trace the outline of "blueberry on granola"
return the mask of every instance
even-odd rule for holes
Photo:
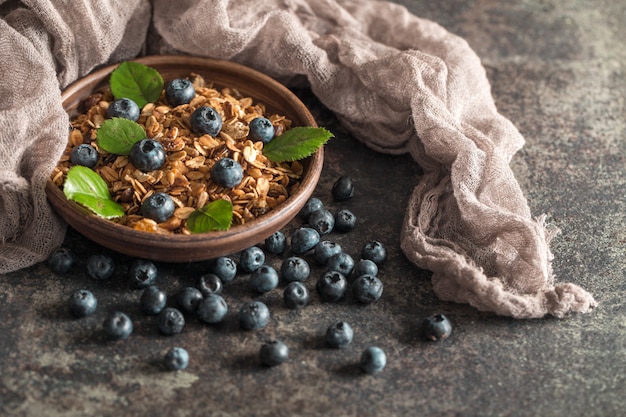
[[[195,90],[193,84],[187,79],[183,79],[177,78],[169,82],[165,89],[165,95],[167,100],[171,105],[175,107],[180,105],[189,103],[195,96]]]
[[[70,160],[71,164],[76,165],[81,165],[86,167],[91,168],[95,167],[99,159],[98,153],[92,145],[88,144],[80,144],[73,148],[70,156]]]
[[[199,135],[207,134],[214,137],[218,135],[222,127],[222,118],[215,108],[208,106],[203,106],[196,109],[191,116],[190,121],[193,132]]]
[[[120,98],[110,103],[107,112],[107,116],[110,118],[118,117],[128,119],[136,122],[140,115],[140,110],[137,104],[133,100],[126,98]]]

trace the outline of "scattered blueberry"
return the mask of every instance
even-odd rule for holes
[[[264,117],[258,117],[249,122],[249,137],[254,141],[260,141],[264,143],[269,143],[273,139],[275,132],[274,127],[270,120]]]
[[[354,333],[352,328],[347,322],[341,321],[337,321],[332,324],[327,328],[325,336],[326,343],[330,346],[334,348],[343,348],[347,346],[352,342]]]
[[[310,298],[309,293],[305,285],[301,282],[297,281],[293,281],[288,284],[283,291],[283,298],[286,306],[290,309],[296,309],[305,307],[309,302]]]
[[[166,158],[166,153],[161,143],[155,140],[146,138],[136,142],[133,145],[128,156],[131,163],[138,169],[143,172],[149,172],[161,168],[165,162]]]
[[[72,293],[69,300],[69,306],[71,313],[75,316],[80,318],[85,317],[91,315],[96,311],[97,305],[97,300],[94,294],[90,290],[80,289],[82,290],[77,290]]]
[[[452,326],[450,321],[445,315],[441,314],[435,314],[425,318],[422,322],[422,334],[425,339],[431,341],[438,341],[449,337],[452,331]]]
[[[221,322],[225,317],[228,311],[228,306],[223,297],[217,294],[210,294],[202,301],[198,307],[197,312],[198,317],[205,323],[213,324]]]
[[[137,104],[133,100],[126,98],[120,98],[110,103],[110,104],[107,110],[107,116],[110,118],[118,117],[128,119],[136,122],[140,115],[140,110]]]
[[[265,245],[265,249],[268,253],[276,255],[281,254],[286,250],[287,243],[285,235],[281,232],[277,231],[267,238],[266,238],[264,243]]]
[[[296,255],[300,255],[305,253],[314,248],[318,244],[320,240],[320,236],[318,232],[314,229],[309,227],[300,227],[294,231],[291,238],[291,249]]]
[[[310,214],[316,211],[325,208],[321,200],[312,196],[305,204],[299,213],[299,216],[307,222]]]
[[[282,262],[280,271],[283,279],[288,282],[297,281],[305,281],[309,277],[310,273],[310,267],[308,263],[305,259],[295,256],[293,256],[286,259]]]
[[[376,263],[368,259],[360,259],[355,265],[353,269],[353,274],[356,278],[362,275],[370,275],[377,276],[379,271],[378,267]]]
[[[159,223],[165,222],[167,220],[173,215],[176,207],[174,202],[168,194],[162,192],[158,192],[151,195],[142,202],[140,210],[142,215]]]
[[[219,186],[227,188],[231,188],[237,186],[243,180],[243,168],[238,162],[231,158],[225,157],[216,161],[210,171],[213,182]]]
[[[79,165],[84,166],[90,168],[94,168],[99,160],[99,156],[97,151],[92,145],[88,144],[79,144],[78,146],[74,147],[70,155],[70,161],[72,165]]]
[[[209,268],[209,272],[219,277],[222,281],[224,283],[232,281],[236,277],[237,269],[237,265],[235,261],[229,257],[223,256],[215,259],[210,263]]]
[[[216,275],[211,273],[207,273],[199,277],[196,286],[200,291],[204,297],[213,294],[219,294],[222,292],[223,286],[222,280]]]
[[[92,256],[88,259],[87,266],[87,270],[89,275],[93,278],[98,280],[102,280],[109,279],[113,274],[115,269],[115,265],[113,259],[107,255],[101,254],[97,254]]]
[[[49,256],[47,260],[47,263],[51,270],[56,273],[65,273],[69,271],[75,261],[75,257],[72,251],[68,248],[61,247],[53,251]]]
[[[350,210],[346,209],[341,209],[337,214],[335,218],[335,225],[334,230],[338,232],[344,233],[352,231],[356,225],[357,218]]]
[[[155,286],[150,286],[144,289],[140,297],[140,304],[141,310],[145,313],[150,315],[154,315],[158,314],[165,308],[167,300],[167,295],[161,290]]]
[[[253,271],[250,277],[249,282],[250,288],[254,291],[260,293],[265,293],[270,291],[277,287],[279,280],[278,273],[272,266],[268,265],[263,265]]]
[[[368,348],[363,351],[360,360],[359,365],[362,371],[369,374],[374,374],[379,372],[383,370],[386,365],[386,354],[381,348],[373,346]]]
[[[322,301],[333,302],[341,300],[346,295],[348,284],[344,275],[336,271],[328,271],[316,282],[316,289]]]
[[[158,314],[157,319],[157,324],[159,329],[163,334],[168,335],[172,335],[181,333],[185,326],[185,319],[183,313],[179,310],[175,308],[171,307],[166,307]]]
[[[199,305],[203,300],[203,296],[200,290],[194,287],[184,287],[174,297],[177,305],[180,311],[187,314],[194,314],[196,311]]]
[[[192,114],[190,120],[192,130],[199,135],[207,134],[214,137],[218,135],[222,127],[222,119],[220,115],[213,107],[207,106],[203,106],[196,109]]]
[[[381,297],[383,290],[383,284],[380,279],[373,275],[361,275],[352,283],[352,293],[355,299],[364,304],[369,304],[377,301]]]
[[[176,371],[185,369],[188,365],[189,361],[189,355],[186,349],[179,347],[172,347],[168,351],[164,357],[163,362],[166,368],[171,371]]]
[[[321,235],[326,235],[332,232],[335,226],[335,218],[329,210],[325,209],[321,209],[311,213],[308,219],[309,225],[314,229]]]
[[[125,313],[117,311],[113,311],[107,315],[103,323],[103,331],[108,338],[114,340],[125,340],[130,336],[133,330],[133,324],[130,318]]]
[[[384,246],[381,242],[377,241],[371,241],[366,243],[362,249],[361,256],[362,259],[368,259],[373,261],[378,265],[382,264],[386,259],[387,255],[386,250]]]
[[[254,330],[263,328],[268,324],[270,317],[270,313],[268,308],[262,301],[253,300],[245,303],[241,308],[238,315],[238,321],[241,327],[246,330]]]
[[[251,273],[265,263],[265,254],[262,249],[256,246],[252,246],[244,250],[240,254],[240,260],[239,265],[242,270],[247,273]]]
[[[344,201],[349,199],[353,197],[354,193],[354,182],[352,178],[348,176],[342,176],[337,179],[332,188],[332,192],[333,198],[337,201]]]
[[[348,254],[344,252],[340,252],[331,256],[328,260],[326,266],[328,271],[336,271],[340,272],[343,276],[349,276],[353,269],[355,264],[353,258]]]
[[[156,280],[158,271],[156,266],[152,261],[141,259],[137,259],[132,262],[128,272],[131,283],[132,286],[136,288],[145,288],[152,285]]]
[[[321,241],[315,246],[314,251],[314,257],[317,262],[321,265],[327,265],[329,258],[334,255],[342,252],[342,248],[338,243],[331,241]]]
[[[175,107],[184,104],[188,104],[195,96],[195,89],[192,83],[187,79],[182,79],[178,78],[170,81],[167,85],[165,89],[165,95],[167,100],[171,105]]]
[[[289,351],[288,347],[284,342],[276,340],[272,340],[264,343],[260,349],[259,356],[260,354],[260,360],[263,365],[270,366],[276,366],[281,364],[287,361],[289,356]]]

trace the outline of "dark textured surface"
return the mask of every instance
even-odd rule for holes
[[[448,416],[626,416],[626,307],[623,295],[626,290],[626,36],[626,3],[615,1],[527,1],[517,2],[448,0],[437,2],[398,0],[416,14],[436,21],[467,40],[484,62],[499,110],[516,124],[528,142],[511,163],[534,214],[548,213],[562,232],[553,242],[554,266],[558,280],[574,282],[590,290],[600,303],[593,313],[560,319],[520,321],[484,314],[467,306],[439,302],[432,292],[428,273],[410,265],[398,248],[404,206],[420,172],[408,157],[383,156],[368,150],[334,125],[333,117],[310,100],[319,123],[333,129],[337,136],[327,147],[325,170],[316,194],[334,209],[348,207],[360,218],[351,234],[329,236],[356,257],[367,240],[378,239],[387,245],[389,257],[379,274],[386,286],[381,300],[374,305],[360,306],[350,297],[337,304],[321,303],[313,290],[311,305],[299,312],[284,308],[280,289],[258,297],[247,288],[245,274],[225,286],[224,293],[231,310],[224,324],[209,327],[191,316],[183,333],[169,338],[158,333],[154,317],[143,316],[138,307],[139,290],[132,290],[124,273],[131,259],[114,254],[119,269],[110,281],[98,282],[88,277],[85,270],[87,256],[105,251],[70,230],[65,243],[81,256],[71,273],[55,275],[44,264],[3,276],[0,282],[0,415],[32,416],[139,415],[291,416],[298,415],[386,416]],[[272,313],[270,325],[259,332],[240,331],[234,318],[240,305],[253,297],[266,301]],[[158,284],[170,294],[187,285],[193,285],[204,265],[159,264]],[[433,312],[444,312],[455,324],[451,338],[440,343],[425,343],[418,336],[419,319]],[[127,312],[135,322],[135,332],[126,342],[108,342],[100,334],[105,313],[115,308]],[[71,317],[67,308],[67,296],[78,287],[92,290],[100,300],[96,315],[80,320]],[[280,338],[290,346],[290,361],[276,368],[260,367],[257,353],[264,339]],[[350,347],[338,351],[325,346],[323,338],[326,327],[339,318],[350,322],[356,333]],[[362,374],[356,365],[361,351],[372,344],[384,348],[389,362],[382,373],[372,376]],[[333,203],[329,192],[336,177],[345,174],[355,177],[358,187],[354,199],[341,204]],[[161,365],[162,356],[174,344],[190,350],[190,366],[183,372],[166,372]],[[305,284],[312,290],[321,270],[309,254],[314,275]],[[270,257],[270,264],[279,265],[280,257]]]

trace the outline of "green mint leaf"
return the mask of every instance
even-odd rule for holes
[[[331,138],[335,136],[324,128],[306,127],[295,127],[274,138],[263,147],[263,154],[270,160],[276,162],[292,161],[302,159],[312,155],[315,151],[326,143]]]
[[[116,99],[125,98],[132,99],[141,109],[148,103],[157,101],[160,96],[164,82],[159,72],[153,68],[147,66],[136,62],[127,61],[122,63],[111,73],[110,80],[111,91]]]
[[[195,210],[189,217],[187,221],[187,228],[193,233],[201,233],[218,230],[228,230],[231,226],[233,214],[233,206],[231,202],[221,199],[207,204],[200,209]]]
[[[128,155],[134,143],[147,137],[143,128],[137,123],[131,120],[122,118],[112,118],[104,121],[97,132],[97,142],[99,147],[107,152],[119,155]]]
[[[96,172],[89,168],[76,165],[69,170],[63,187],[63,191],[67,199],[74,201],[86,207],[99,216],[108,219],[120,217],[125,214],[121,205],[111,199],[109,191],[106,183]]]

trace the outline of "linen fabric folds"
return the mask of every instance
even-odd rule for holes
[[[577,285],[554,282],[549,244],[556,232],[547,227],[543,216],[534,219],[508,163],[525,141],[512,123],[497,112],[482,63],[465,41],[433,22],[411,14],[404,7],[384,1],[362,0],[108,0],[63,1],[59,0],[0,0],[0,173],[0,272],[12,271],[45,259],[63,241],[64,227],[48,206],[44,191],[45,182],[66,144],[69,121],[61,106],[61,89],[100,66],[148,54],[187,54],[234,61],[264,72],[289,86],[305,83],[354,136],[376,151],[392,154],[409,153],[425,171],[409,200],[400,243],[405,254],[415,265],[432,271],[434,290],[441,299],[470,304],[478,309],[516,318],[561,317],[573,312],[587,312],[596,304],[592,296]],[[363,118],[361,108],[378,109]]]

